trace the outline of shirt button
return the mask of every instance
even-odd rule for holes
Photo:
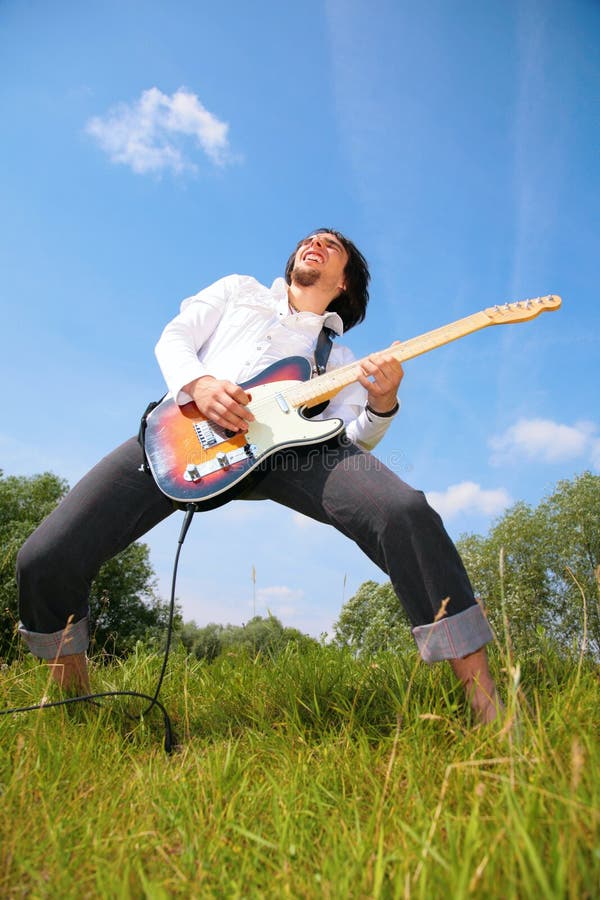
[[[267,340],[270,341],[272,340],[272,336],[271,335],[267,335]]]

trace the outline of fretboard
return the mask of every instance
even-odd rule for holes
[[[371,354],[372,359],[391,355],[401,362],[411,359],[470,334],[494,323],[485,312],[479,312],[416,337]],[[294,407],[311,406],[330,399],[345,387],[357,381],[361,373],[361,364],[364,360],[357,360],[351,364],[338,368],[300,384],[295,385],[284,392],[287,401]]]

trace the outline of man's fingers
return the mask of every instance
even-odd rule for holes
[[[403,368],[401,364],[394,356],[387,357],[379,357],[375,363],[370,357],[367,361],[368,365],[368,374],[378,382],[393,384],[398,386],[403,376]]]
[[[234,414],[248,421],[253,421],[254,417],[251,410],[246,407],[250,400],[250,396],[237,385],[230,383],[225,383],[222,395],[218,398],[229,412]]]
[[[361,363],[361,374],[358,380],[367,391],[369,405],[374,412],[387,413],[397,406],[397,391],[403,376],[402,364],[393,356],[378,356],[370,357]]]
[[[398,387],[403,376],[403,370],[401,364],[393,358],[380,359],[376,362],[370,359],[365,360],[362,364],[363,377],[359,379],[363,385],[369,389],[375,386],[385,392],[389,391],[392,387]]]
[[[247,431],[250,422],[241,415],[234,409],[228,409],[223,403],[216,403],[213,409],[209,412],[208,417],[211,421],[225,429],[233,431]],[[240,410],[244,407],[238,407]]]
[[[239,385],[231,382],[219,380],[209,377],[199,379],[194,388],[194,399],[198,408],[202,414],[221,427],[233,431],[246,431],[249,423],[255,419],[248,406],[251,398]]]
[[[231,383],[226,383],[227,385],[226,389],[232,399],[238,404],[245,408],[251,399],[250,395],[243,390],[239,385]],[[246,410],[248,416],[248,420],[251,421],[253,417],[250,411]]]
[[[246,431],[249,423],[255,420],[251,410],[246,407],[251,398],[236,385],[227,385],[215,398],[208,415],[218,424],[233,431]]]

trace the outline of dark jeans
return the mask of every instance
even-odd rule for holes
[[[463,656],[477,649],[492,638],[488,623],[476,601],[463,564],[440,519],[420,491],[414,490],[371,455],[345,440],[306,449],[287,451],[267,462],[247,496],[269,498],[321,522],[332,525],[351,539],[388,575],[411,622],[419,649],[426,661]],[[102,564],[173,512],[173,503],[158,490],[151,476],[141,470],[142,454],[134,437],[109,454],[80,481],[20,549],[17,562],[22,635],[34,653],[45,658],[82,651],[87,645],[88,596],[91,583]],[[445,598],[449,599],[443,620],[433,623]],[[71,636],[65,640],[65,627],[72,616]]]

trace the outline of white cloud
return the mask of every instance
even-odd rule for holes
[[[303,594],[300,588],[290,588],[283,584],[275,584],[267,588],[259,588],[258,592],[259,596],[263,599],[270,597],[283,597],[287,598],[292,597],[299,597]]]
[[[239,523],[246,524],[252,522],[257,522],[262,519],[267,515],[267,511],[266,504],[260,501],[242,500],[232,502],[228,502],[217,510],[211,512],[211,522],[217,523],[215,512],[218,512],[220,518],[218,523],[228,523],[226,524]]]
[[[295,617],[299,611],[297,603],[304,597],[304,590],[292,588],[284,585],[277,585],[258,589],[257,592],[257,601],[267,610],[281,619],[289,619]]]
[[[589,421],[580,421],[571,426],[558,423],[547,419],[535,418],[533,419],[521,419],[511,426],[502,434],[491,439],[490,444],[493,452],[491,460],[493,464],[501,464],[516,458],[535,459],[542,462],[554,463],[587,456],[596,468],[600,468],[600,441],[595,435],[598,426]]]
[[[498,514],[510,505],[512,501],[510,496],[506,490],[502,488],[486,490],[474,482],[466,481],[449,487],[445,492],[428,492],[426,496],[429,502],[445,520],[464,512],[473,513],[482,513],[486,515]]]
[[[291,588],[283,585],[277,585],[257,589],[257,598],[266,603],[270,600],[275,599],[281,601],[288,601],[292,599],[298,599],[302,597],[304,592],[300,589]]]
[[[593,466],[596,470],[600,471],[600,439],[595,439],[591,441],[590,450],[590,458]]]
[[[312,528],[321,528],[323,524],[310,517],[296,511],[292,516],[292,523],[298,528],[304,530]]]
[[[142,92],[139,99],[130,104],[121,103],[111,109],[103,116],[94,117],[86,123],[86,132],[96,139],[101,147],[108,155],[112,162],[129,165],[138,175],[170,169],[177,174],[185,170],[196,171],[196,165],[187,159],[181,149],[185,137],[191,137],[215,165],[224,165],[230,158],[228,136],[229,126],[207,110],[196,95],[182,88],[170,96],[162,93],[156,86]]]

